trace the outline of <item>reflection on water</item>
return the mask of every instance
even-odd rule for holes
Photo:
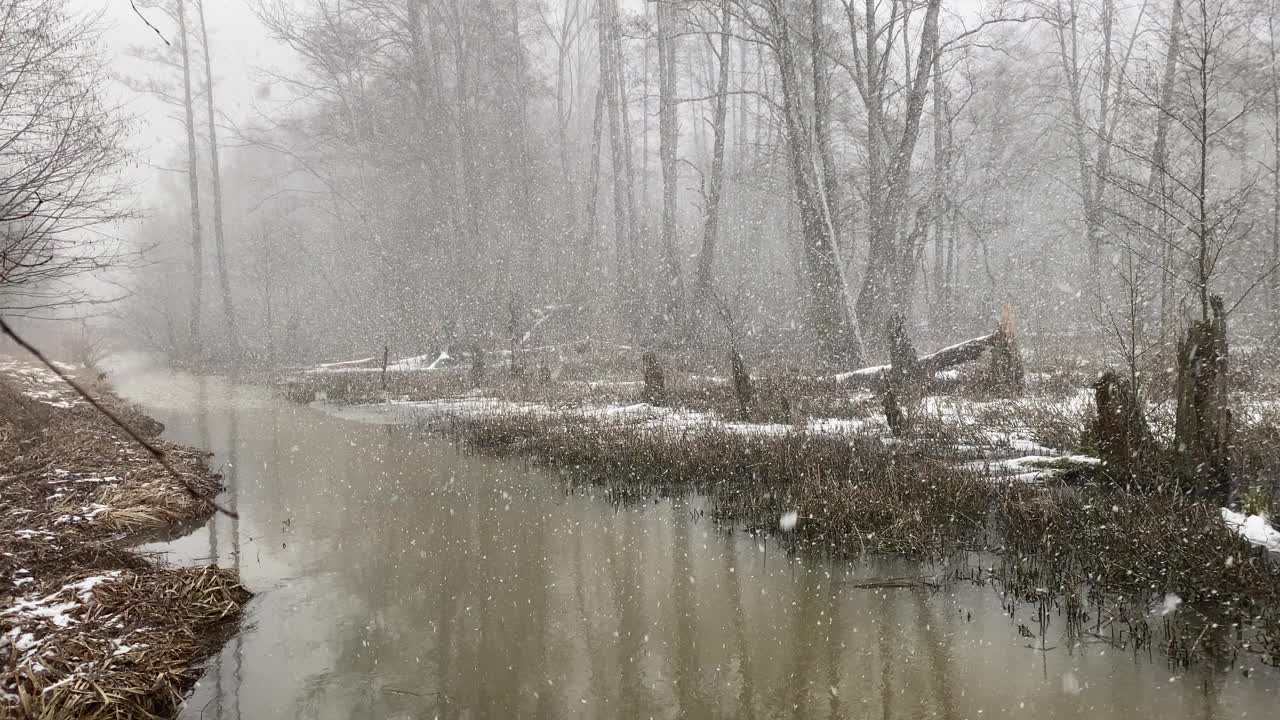
[[[601,496],[569,492],[562,477],[515,462],[463,456],[450,444],[402,428],[354,423],[272,399],[270,393],[217,380],[153,373],[120,377],[118,387],[166,424],[169,438],[214,449],[239,520],[218,517],[187,538],[149,547],[182,562],[208,558],[240,569],[246,585],[256,592],[246,630],[215,659],[187,707],[187,718],[821,717],[826,718],[1205,718],[1272,717],[1280,682],[1273,672],[1173,672],[1165,663],[1099,644],[1072,645],[1053,616],[1044,643],[1024,638],[991,589],[963,586],[940,592],[849,587],[856,578],[914,575],[925,571],[901,560],[875,559],[859,564],[787,556],[759,537],[723,531],[697,513],[699,499],[664,500],[620,509]]]

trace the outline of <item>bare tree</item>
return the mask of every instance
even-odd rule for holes
[[[181,59],[182,77],[182,103],[184,112],[187,147],[187,170],[190,202],[192,262],[191,269],[191,301],[189,338],[190,350],[194,355],[203,351],[201,331],[203,273],[203,243],[201,221],[199,181],[191,73],[190,31],[186,15],[186,0],[176,0],[178,28],[178,46]]]
[[[720,217],[720,207],[723,188],[729,71],[731,61],[730,52],[731,14],[728,0],[721,0],[719,44],[717,53],[718,67],[712,123],[713,139],[712,161],[705,206],[703,239],[699,254],[696,275],[696,286],[701,297],[698,303],[703,304],[712,302],[713,267]]]
[[[845,5],[854,52],[853,76],[866,109],[868,162],[868,219],[869,247],[863,283],[858,297],[857,310],[870,338],[880,338],[892,310],[910,311],[919,246],[924,236],[920,222],[915,230],[906,230],[912,158],[921,130],[921,122],[938,43],[941,0],[928,0],[919,32],[914,70],[908,62],[905,66],[905,96],[898,118],[889,117],[890,96],[896,83],[890,74],[896,52],[910,52],[898,47],[909,36],[896,27],[910,23],[910,11],[895,3],[887,26],[881,27],[875,0],[867,0],[861,17],[851,1]]]
[[[106,81],[97,28],[92,18],[77,18],[68,11],[66,0],[12,0],[0,14],[0,184],[0,313],[52,316],[71,304],[110,300],[95,295],[76,280],[101,272],[130,257],[115,240],[100,234],[100,226],[129,216],[117,203],[124,188],[117,174],[127,157],[124,145],[128,119],[101,94]]]
[[[223,197],[220,166],[211,54],[203,0],[197,0],[197,9],[203,53],[210,161],[213,198],[213,217],[215,248],[215,259],[224,314],[233,361],[241,360],[240,332],[236,321],[230,279],[227,267],[223,212]]]
[[[662,313],[666,321],[674,319],[683,295],[680,265],[676,249],[677,237],[677,212],[678,156],[679,132],[676,99],[677,72],[676,63],[676,31],[669,0],[659,0],[656,4],[657,48],[659,63],[659,111],[660,123],[659,136],[663,189],[661,243],[662,270],[666,286],[659,293],[666,298]]]

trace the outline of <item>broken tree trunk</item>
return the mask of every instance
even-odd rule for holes
[[[1020,395],[1024,387],[1024,368],[1013,322],[1011,309],[1006,305],[1002,311],[1000,322],[992,338],[990,364],[988,370],[988,389],[995,394],[1005,397]]]
[[[1215,295],[1210,300],[1211,312],[1209,317],[1192,324],[1179,347],[1176,393],[1177,403],[1175,425],[1176,448],[1181,461],[1181,474],[1197,492],[1222,505],[1230,501],[1232,488],[1230,462],[1232,423],[1227,384],[1228,348],[1222,298]]]
[[[1142,488],[1150,478],[1149,470],[1152,466],[1154,443],[1138,398],[1130,383],[1113,370],[1107,370],[1094,386],[1097,416],[1095,429],[1104,470],[1117,484],[1130,491]]]
[[[1020,351],[1013,332],[1011,319],[1002,318],[1001,325],[992,333],[967,340],[941,349],[931,354],[918,357],[916,364],[922,377],[928,378],[943,370],[981,360],[988,355],[992,356],[993,367],[988,370],[994,376],[1005,378],[1003,383],[1021,389],[1023,378],[1023,369]],[[877,387],[890,371],[893,365],[879,365],[834,375],[825,378],[846,386],[872,388]]]

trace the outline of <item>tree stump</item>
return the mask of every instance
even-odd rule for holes
[[[744,361],[738,349],[731,349],[729,355],[734,392],[738,403],[742,419],[747,420],[751,419],[754,400],[754,389]]]
[[[907,333],[905,316],[900,312],[893,312],[887,327],[891,366],[886,376],[883,403],[892,433],[896,435],[908,429],[915,415],[924,391],[925,373]]]
[[[1113,370],[1106,370],[1094,386],[1097,417],[1095,428],[1104,469],[1119,485],[1129,490],[1138,489],[1148,484],[1151,474],[1151,464],[1154,459],[1154,442],[1138,399],[1130,383]]]
[[[1011,308],[1006,305],[1002,310],[1001,317],[991,344],[991,354],[988,372],[988,385],[991,392],[1004,397],[1013,397],[1019,395],[1024,388],[1024,366],[1014,326]]]
[[[909,426],[909,419],[903,411],[891,386],[887,387],[882,398],[882,406],[892,434],[898,436],[905,432]]]
[[[1231,463],[1232,416],[1229,404],[1228,385],[1228,346],[1222,298],[1216,295],[1211,298],[1211,317],[1193,323],[1179,346],[1176,391],[1177,403],[1175,425],[1176,448],[1181,464],[1181,474],[1198,493],[1222,505],[1229,503],[1232,494]]]
[[[644,402],[657,403],[661,401],[665,393],[665,378],[663,370],[658,361],[656,353],[651,351],[641,354],[643,387],[641,398]]]

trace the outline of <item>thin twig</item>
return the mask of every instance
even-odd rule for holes
[[[171,44],[164,36],[161,31],[146,18],[141,12],[134,1],[135,0],[130,0],[131,7],[141,20],[150,28],[154,31],[157,35],[167,46],[171,46]]]
[[[124,421],[95,398],[84,388],[64,371],[47,358],[43,353],[16,333],[3,318],[0,318],[0,331],[33,355],[45,366],[76,391],[78,395],[122,429],[133,440],[145,448],[155,460],[161,464],[168,473],[180,482],[182,486],[191,497],[209,504],[218,512],[232,518],[238,518],[238,514],[221,506],[212,498],[203,493],[193,486],[190,481],[175,469],[163,451],[145,439]]]

